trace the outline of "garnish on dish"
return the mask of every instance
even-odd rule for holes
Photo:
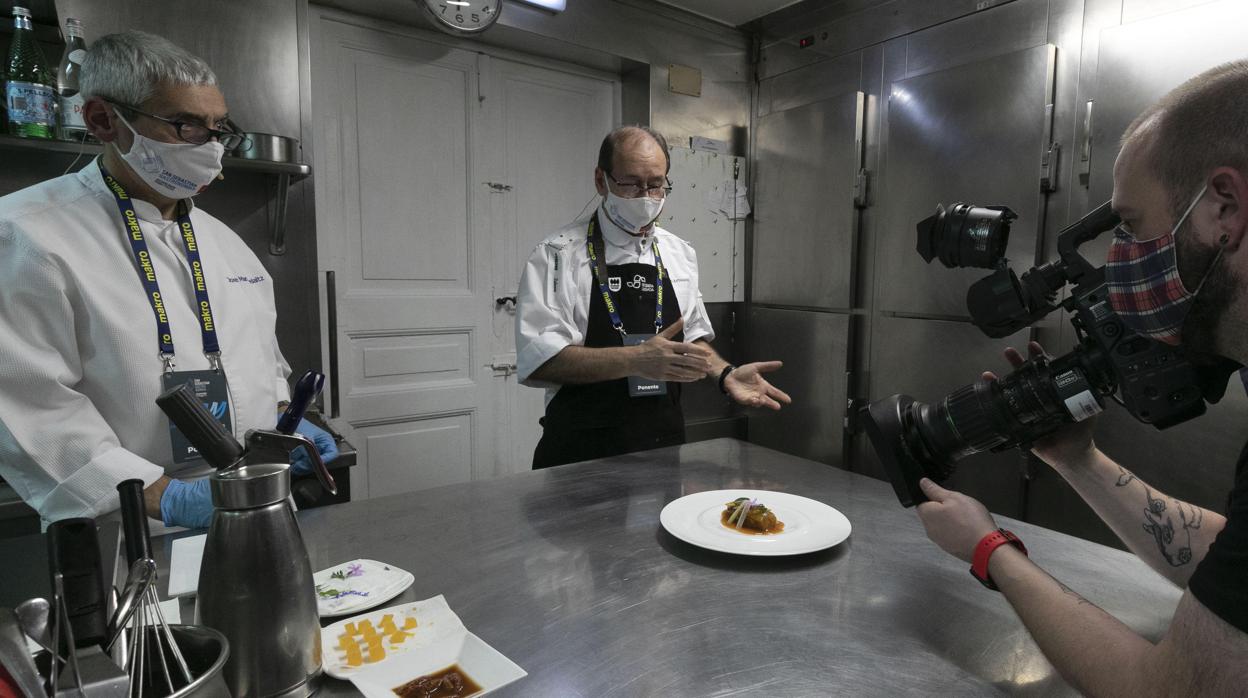
[[[420,677],[393,689],[394,693],[401,698],[465,698],[476,695],[483,689],[457,665],[453,665],[436,673]]]
[[[775,513],[755,499],[740,497],[726,504],[726,510],[721,514],[721,521],[724,526],[744,534],[752,535],[780,533],[784,528],[784,523],[778,520]]]

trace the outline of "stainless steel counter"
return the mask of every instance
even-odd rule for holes
[[[417,580],[393,605],[443,594],[470,629],[526,669],[530,676],[499,693],[506,696],[969,695],[1005,692],[1038,695],[1073,695],[1042,656],[1003,597],[980,586],[963,565],[928,542],[914,513],[899,506],[887,484],[732,439],[719,440],[304,512],[299,516],[315,569],[363,556],[412,570]],[[844,513],[855,527],[851,539],[832,551],[791,559],[742,558],[706,552],[671,538],[658,524],[659,511],[670,501],[695,491],[741,487],[786,491],[826,502]],[[1181,594],[1129,554],[1018,522],[1002,520],[1025,540],[1033,557],[1057,577],[1149,638],[1160,637]],[[356,695],[351,684],[328,680],[320,695]]]

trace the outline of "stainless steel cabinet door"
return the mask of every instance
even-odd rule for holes
[[[859,135],[862,126],[864,97],[857,91],[762,117],[757,128],[752,298],[753,302],[845,310],[851,306],[851,282],[857,214],[853,200],[853,183],[861,162]]]
[[[846,401],[846,375],[847,340],[851,314],[750,307],[737,334],[744,344],[739,354],[747,360],[782,360],[785,366],[779,371],[768,375],[769,381],[793,397],[793,404],[777,412],[763,409],[749,411],[748,435],[751,442],[805,458],[842,467],[843,420]]]
[[[990,340],[970,323],[882,316],[874,319],[871,367],[871,400],[877,400],[895,393],[907,394],[923,402],[936,403],[953,390],[977,380],[984,370],[993,370],[1003,374],[1009,369],[1000,353],[1007,346],[1026,346],[1026,331],[1001,340]],[[978,454],[962,460],[945,486],[964,492],[981,500],[991,511],[1017,517],[1021,512],[1021,452],[1012,450],[1007,452]],[[861,472],[882,477],[882,467],[873,453]]]
[[[1032,265],[1035,255],[1040,198],[1040,166],[1047,122],[1046,107],[1052,94],[1052,69],[1055,47],[1037,47],[892,83],[889,92],[880,201],[888,201],[882,208],[875,266],[877,309],[967,318],[965,289],[988,272],[981,270],[948,270],[935,261],[928,266],[916,252],[916,223],[934,212],[937,203],[967,202],[982,205],[1007,205],[1019,214],[1006,253],[1022,269]]]
[[[1248,48],[1243,39],[1244,26],[1248,26],[1248,4],[1240,0],[1225,0],[1103,30],[1101,34],[1093,114],[1090,201],[1100,202],[1111,198],[1113,166],[1124,130],[1136,116],[1170,90],[1204,70],[1229,61],[1248,58]]]

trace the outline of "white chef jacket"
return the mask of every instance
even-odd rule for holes
[[[68,517],[101,515],[118,507],[116,483],[138,477],[147,486],[173,470],[168,420],[154,402],[163,386],[155,317],[139,276],[116,202],[95,161],[76,174],[63,176],[0,198],[0,475],[48,522]],[[229,387],[233,430],[238,437],[251,428],[273,428],[279,401],[288,400],[288,367],[276,343],[273,282],[255,255],[225,224],[194,207],[190,214],[203,264]],[[211,367],[204,353],[191,275],[175,221],[164,221],[156,207],[143,201],[131,200],[150,251],[173,334],[177,370],[204,370]]]
[[[521,384],[546,389],[546,405],[550,404],[560,385],[529,378],[534,371],[569,345],[583,345],[588,325],[591,295],[598,292],[587,250],[588,223],[594,211],[546,238],[533,251],[522,273],[517,300],[516,328],[517,372]],[[657,240],[664,269],[671,281],[685,323],[683,331],[686,343],[702,339],[713,340],[715,336],[699,290],[696,254],[691,244],[657,225],[645,236],[632,236],[601,214],[598,219],[605,244],[606,265],[619,265],[632,263],[655,264],[651,240]]]

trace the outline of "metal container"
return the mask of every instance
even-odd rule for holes
[[[298,161],[298,140],[294,138],[264,133],[244,133],[245,139],[234,151],[235,156],[245,159],[294,163]]]
[[[224,676],[224,669],[230,656],[230,644],[223,634],[211,628],[201,626],[171,625],[170,629],[195,679],[192,683],[169,696],[169,698],[216,698],[230,695]],[[148,628],[150,633],[154,628]]]
[[[310,562],[290,502],[290,476],[288,463],[255,463],[220,471],[211,478],[214,512],[203,556],[196,613],[198,622],[221,631],[230,642],[232,651],[224,672],[227,686],[236,698],[279,696],[301,697],[311,695],[318,686],[321,673],[319,620]]]

